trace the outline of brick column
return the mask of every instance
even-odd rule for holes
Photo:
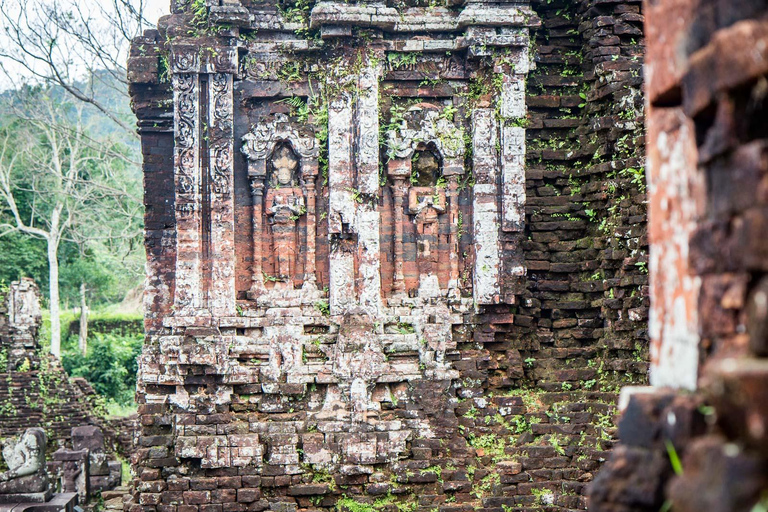
[[[175,195],[176,237],[177,252],[176,257],[175,288],[174,304],[176,316],[195,316],[204,306],[202,287],[203,262],[202,257],[202,197],[200,141],[200,121],[199,116],[200,96],[198,68],[199,63],[197,54],[193,51],[176,50],[172,57],[172,79],[174,103],[174,173]]]
[[[210,256],[211,262],[210,307],[212,314],[219,316],[231,316],[235,314],[235,263],[233,178],[234,170],[233,156],[234,152],[233,119],[233,75],[226,73],[215,73],[209,77],[209,111],[210,155],[209,159],[211,214]]]
[[[258,297],[265,289],[262,268],[262,222],[263,208],[264,180],[263,176],[259,176],[249,173],[249,180],[252,205],[251,209],[252,221],[252,257],[253,261],[252,268],[252,282],[251,287],[248,293],[250,298]]]
[[[475,244],[474,297],[478,305],[493,304],[500,302],[500,260],[501,251],[499,231],[499,209],[497,200],[499,173],[498,155],[496,149],[499,138],[498,133],[498,124],[495,118],[495,110],[487,108],[478,108],[472,114],[473,146],[473,165],[476,182],[474,188],[473,211],[473,228]]]

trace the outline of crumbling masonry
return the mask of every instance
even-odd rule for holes
[[[768,282],[766,276],[768,257],[768,196],[766,192],[768,165],[768,2],[762,0],[659,0],[646,2],[648,44],[646,93],[649,106],[648,137],[652,298],[650,330],[652,342],[651,383],[657,388],[630,396],[619,426],[620,443],[593,485],[590,509],[600,512],[658,511],[662,507],[676,512],[711,511],[728,512],[765,510],[768,505],[768,429],[768,364]]]
[[[639,1],[526,2],[449,1],[441,5],[417,1],[379,3],[212,1],[173,1],[170,15],[134,43],[128,71],[144,156],[148,285],[145,297],[147,340],[140,362],[138,393],[140,423],[130,512],[220,512],[312,509],[452,511],[518,509],[585,510],[584,490],[612,443],[612,414],[619,385],[646,379],[648,297],[642,145],[642,15]]]

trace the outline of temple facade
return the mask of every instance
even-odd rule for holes
[[[607,287],[586,282],[610,255],[579,245],[545,248],[562,229],[565,243],[588,229],[582,218],[555,219],[570,210],[568,197],[544,192],[560,178],[543,175],[546,160],[589,160],[594,149],[578,147],[579,86],[536,79],[541,87],[563,86],[569,101],[553,106],[536,101],[540,115],[530,113],[527,85],[536,66],[536,30],[584,45],[575,20],[546,5],[537,11],[526,1],[373,2],[175,1],[157,29],[134,41],[128,71],[144,156],[148,280],[145,301],[147,340],[140,362],[138,396],[141,425],[133,461],[137,479],[129,509],[186,512],[390,506],[471,510],[490,499],[510,507],[547,501],[563,510],[585,506],[581,490],[601,455],[567,452],[557,443],[589,435],[593,447],[604,449],[592,424],[610,411],[614,393],[595,386],[598,366],[587,366],[594,342],[556,342],[551,332],[561,328],[601,339],[596,312],[614,308],[619,332],[633,330],[625,311],[644,307],[642,294],[604,306]],[[545,140],[568,132],[574,149],[528,147],[530,127]],[[636,24],[642,21],[636,2],[605,10]],[[606,267],[617,287],[643,287],[644,277],[623,282],[619,265]],[[596,181],[612,170],[604,166],[578,177]],[[582,212],[595,197],[573,197],[569,200]],[[527,472],[557,470],[559,488],[551,488],[552,478]],[[587,395],[559,409],[574,387]],[[597,104],[620,90],[590,95]],[[624,368],[642,379],[644,364]],[[579,15],[595,23],[596,15],[578,7]],[[624,361],[633,347],[617,345]],[[538,286],[557,279],[566,287]],[[549,250],[563,254],[545,264]],[[637,249],[643,234],[630,233]],[[542,482],[523,491],[524,482]]]

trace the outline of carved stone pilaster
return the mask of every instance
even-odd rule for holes
[[[216,73],[209,76],[209,104],[208,108],[210,128],[209,162],[211,214],[210,238],[211,274],[210,308],[215,315],[233,315],[235,311],[235,261],[233,177],[234,173],[233,106],[233,76],[225,73]]]
[[[379,137],[379,78],[382,68],[380,61],[367,57],[357,78],[356,117],[355,121],[357,170],[356,180],[358,193],[371,198],[366,201],[356,201],[356,230],[358,234],[358,251],[359,299],[361,306],[374,317],[381,315],[381,251],[380,244],[381,216],[375,200],[379,191],[379,160],[380,156]]]
[[[357,146],[356,156],[357,160],[357,181],[360,194],[377,194],[379,187],[379,111],[378,107],[379,95],[379,76],[382,70],[382,65],[369,63],[363,69],[358,80],[358,88],[359,94],[357,99],[356,118]]]
[[[353,122],[353,96],[345,92],[330,102],[328,123],[329,137],[329,176],[328,180],[329,192],[330,272],[330,288],[329,299],[331,314],[341,314],[348,308],[356,304],[357,292],[355,284],[355,258],[356,246],[353,229],[356,218],[356,209],[354,195],[353,137],[349,128]]]
[[[202,279],[201,212],[200,148],[198,139],[200,130],[199,117],[199,82],[197,73],[181,72],[172,74],[174,101],[174,122],[175,144],[174,164],[176,239],[176,279],[174,305],[176,314],[183,316],[194,315],[203,305],[201,289]],[[180,64],[179,69],[186,69],[189,60],[179,57],[174,61]]]

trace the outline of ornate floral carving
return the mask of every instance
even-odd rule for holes
[[[259,80],[274,80],[284,66],[289,65],[294,69],[305,75],[310,72],[310,66],[302,62],[290,61],[280,56],[253,53],[248,55],[240,60],[240,71],[242,75]]]
[[[173,84],[176,101],[175,112],[177,164],[176,174],[177,178],[177,192],[183,194],[189,194],[194,192],[195,152],[195,147],[197,135],[196,131],[197,101],[196,87],[197,82],[196,75],[189,73],[173,74]]]
[[[277,113],[271,122],[256,125],[243,138],[243,145],[241,150],[250,161],[265,161],[277,143],[288,141],[296,152],[301,158],[316,159],[320,150],[315,137],[301,134],[285,114]]]
[[[215,135],[212,145],[212,160],[211,179],[213,192],[219,194],[227,194],[231,192],[231,176],[232,154],[230,139],[232,132],[232,109],[231,75],[220,73],[214,74],[211,81],[212,103],[212,123]]]
[[[212,55],[214,68],[218,74],[231,73],[236,73],[237,69],[237,49],[233,47],[228,48],[226,47],[220,47],[215,49]]]
[[[423,54],[416,54],[416,59],[405,63],[401,60],[396,58],[390,58],[386,60],[386,73],[393,73],[402,72],[419,73],[426,77],[433,77],[447,79],[461,79],[465,77],[466,71],[463,59],[455,55],[449,55],[425,53]]]
[[[171,69],[172,73],[176,74],[196,72],[199,67],[199,56],[196,50],[187,48],[186,51],[183,49],[177,49],[171,53]]]

